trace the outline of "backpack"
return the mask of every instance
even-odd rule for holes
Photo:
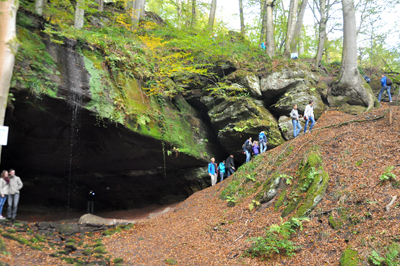
[[[265,142],[265,138],[264,140],[265,136],[265,133],[261,132],[259,134],[259,142]]]
[[[390,86],[393,84],[391,79],[388,77],[387,78],[386,83],[389,87]]]
[[[368,76],[364,76],[365,81],[368,83],[370,83],[370,78]]]

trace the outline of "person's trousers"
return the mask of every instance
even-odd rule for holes
[[[246,163],[250,161],[251,157],[251,155],[249,151],[247,150],[245,150],[246,158]]]
[[[10,219],[15,219],[17,212],[17,207],[19,202],[20,194],[17,193],[15,194],[8,195],[8,201],[7,218]]]
[[[4,195],[4,197],[0,197],[0,216],[2,213],[2,211],[7,198],[7,195]]]
[[[211,185],[214,186],[216,184],[217,180],[217,174],[211,174]]]
[[[231,176],[235,171],[234,169],[230,168],[231,169],[227,169],[227,177]]]
[[[260,154],[264,153],[267,149],[267,144],[263,142],[260,141]]]
[[[315,121],[313,117],[309,117],[306,122],[304,130],[304,133],[306,133],[309,121],[311,121],[310,129],[309,130],[311,131],[315,123]]]
[[[295,136],[296,138],[301,130],[301,126],[299,121],[295,119],[292,119],[293,127],[294,138]]]
[[[379,103],[381,101],[382,93],[386,90],[387,93],[389,97],[389,101],[392,102],[392,99],[390,91],[391,90],[391,86],[383,86],[380,91],[379,94],[378,99]]]
[[[94,212],[94,201],[88,201],[87,204],[87,213],[89,213],[93,214]]]
[[[222,182],[224,178],[225,172],[220,172],[220,182]]]

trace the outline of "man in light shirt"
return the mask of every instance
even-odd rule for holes
[[[311,124],[309,130],[310,133],[315,123],[314,117],[313,106],[313,102],[311,99],[309,102],[309,105],[306,106],[304,114],[304,118],[306,119],[306,125],[305,123],[304,133],[306,133],[309,122],[311,121]]]

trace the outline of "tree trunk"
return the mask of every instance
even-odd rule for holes
[[[16,15],[17,13],[19,0],[0,0],[0,70],[0,126],[4,126],[4,121],[10,85],[15,59],[15,54],[17,53],[19,45],[16,35]],[[0,159],[1,157],[1,150],[2,146],[0,146]]]
[[[41,17],[43,14],[43,4],[44,6],[43,0],[36,0],[35,3],[35,10],[36,14],[40,15]]]
[[[192,11],[191,26],[193,29],[196,25],[196,0],[192,0]]]
[[[134,0],[132,4],[132,17],[131,15],[132,23],[132,27],[133,27],[137,26],[140,20],[140,19],[144,19],[145,15],[145,0]]]
[[[298,6],[298,0],[291,0],[290,5],[289,15],[288,19],[286,36],[284,54],[286,57],[290,57],[291,50],[291,46],[294,34],[294,30],[296,21]]]
[[[214,25],[216,10],[217,4],[217,0],[212,0],[210,12],[208,26],[209,24],[209,29],[212,30]]]
[[[326,36],[326,26],[327,22],[326,9],[326,0],[320,0],[320,14],[319,33],[319,41],[317,53],[315,60],[315,67],[320,67],[321,62],[323,53],[324,51],[324,47]]]
[[[245,33],[244,15],[243,8],[243,0],[239,0],[239,6],[240,20],[241,34],[244,35]]]
[[[177,12],[177,13],[179,20],[182,16],[182,0],[176,0]]]
[[[294,32],[293,38],[291,46],[292,48],[292,52],[296,52],[296,48],[299,42],[299,38],[301,31],[303,23],[304,16],[308,1],[309,0],[303,0],[300,9],[295,27]]]
[[[266,51],[269,56],[272,57],[275,55],[275,51],[274,34],[273,15],[273,9],[275,4],[275,0],[274,1],[270,0],[266,0],[267,5],[266,8]]]
[[[265,0],[259,4],[262,6],[261,11],[261,22],[262,20],[261,26],[260,43],[264,42],[265,38],[266,38],[266,34],[267,14],[266,9],[267,11],[267,0]]]
[[[103,12],[104,10],[104,0],[98,0],[98,5],[99,3],[98,10],[99,12]]]
[[[328,96],[328,100],[331,106],[338,106],[344,103],[347,103],[353,105],[360,105],[365,106],[369,109],[373,107],[375,98],[370,88],[366,89],[360,84],[364,84],[363,80],[357,67],[357,48],[356,25],[356,20],[354,4],[354,0],[342,0],[343,22],[343,45],[341,69],[340,69],[338,81],[334,83],[330,93]]]
[[[81,29],[83,27],[84,21],[84,9],[81,8],[81,1],[83,0],[78,0],[76,3],[75,14],[74,27],[78,29]]]

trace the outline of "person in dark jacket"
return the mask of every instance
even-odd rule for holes
[[[235,168],[234,159],[234,155],[230,155],[226,160],[225,166],[227,175],[228,177],[234,173],[236,169]]]
[[[93,214],[94,212],[94,204],[95,192],[92,190],[91,189],[88,195],[87,208],[87,213],[89,213]]]
[[[251,157],[252,149],[253,148],[252,143],[252,139],[253,138],[249,137],[250,138],[245,141],[243,149],[246,155],[246,163],[250,161]]]

